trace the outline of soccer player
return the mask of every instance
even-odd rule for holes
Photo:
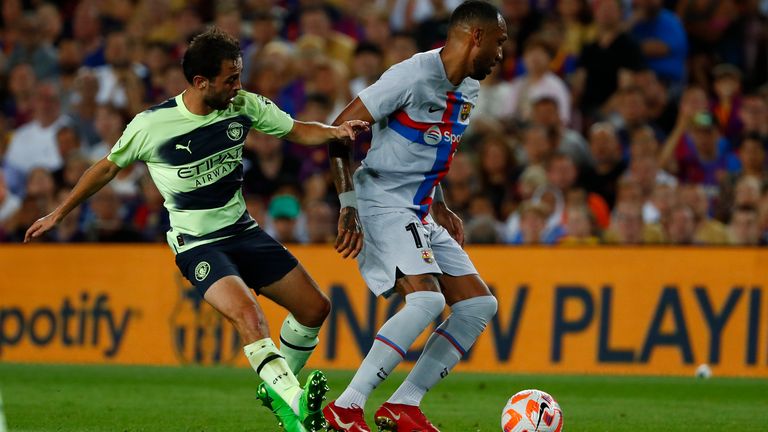
[[[443,202],[440,182],[447,172],[478,96],[479,83],[502,58],[502,46],[507,39],[506,24],[497,9],[484,1],[470,0],[457,7],[451,17],[446,45],[442,48],[418,54],[392,67],[375,83],[361,92],[337,118],[336,125],[354,117],[374,123],[372,147],[352,179],[349,170],[350,144],[342,140],[328,142],[331,167],[342,208],[336,250],[345,257],[358,257],[359,268],[369,288],[377,295],[400,294],[405,300],[405,306],[381,327],[370,350],[346,390],[323,410],[331,429],[339,431],[370,431],[364,420],[363,408],[372,390],[385,379],[402,360],[415,339],[440,315],[447,303],[453,312],[431,335],[416,365],[396,392],[375,413],[374,418],[381,431],[437,431],[418,408],[423,396],[457,364],[496,313],[497,302],[462,248],[463,234],[462,222]]]
[[[174,253],[177,266],[206,301],[232,322],[245,344],[244,351],[250,363],[264,382],[257,393],[264,403],[274,411],[285,428],[292,432],[321,430],[325,424],[320,408],[327,389],[327,380],[319,370],[311,373],[303,390],[295,377],[317,345],[319,328],[329,312],[330,302],[293,256],[280,244],[267,235],[248,214],[241,190],[243,174],[242,155],[245,138],[249,128],[307,145],[322,144],[333,138],[354,138],[357,131],[367,129],[367,122],[347,121],[336,127],[295,121],[267,98],[241,90],[242,58],[238,42],[218,29],[212,28],[194,38],[183,58],[182,65],[188,86],[183,93],[137,115],[127,127],[109,155],[89,168],[59,207],[33,224],[26,233],[25,243],[40,236],[53,228],[74,208],[113,179],[120,170],[137,160],[144,161],[169,210],[171,226],[166,238]],[[264,314],[256,298],[259,293],[290,311],[282,325],[279,351],[270,337]]]

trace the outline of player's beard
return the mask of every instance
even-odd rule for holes
[[[484,79],[491,73],[494,62],[488,65],[479,58],[475,58],[473,62],[473,73],[469,76],[476,80],[480,81]]]
[[[228,94],[214,94],[212,95],[206,95],[203,100],[205,104],[212,108],[216,110],[223,110],[227,109],[230,103],[230,98]]]

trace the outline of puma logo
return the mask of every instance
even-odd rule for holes
[[[180,145],[182,144],[177,144],[175,145],[175,149],[178,150],[182,149],[188,151],[190,155],[191,153],[190,147],[191,143],[191,140],[189,140],[186,146]]]

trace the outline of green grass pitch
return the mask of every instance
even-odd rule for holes
[[[258,378],[250,369],[219,367],[146,367],[37,365],[0,363],[0,384],[9,431],[16,432],[51,431],[277,431],[276,420],[254,399]],[[768,380],[714,378],[710,379],[645,377],[506,375],[454,373],[427,395],[423,405],[424,411],[443,432],[500,431],[500,413],[507,398],[517,391],[526,388],[538,388],[554,394],[564,412],[564,431],[588,431],[716,431],[727,430],[750,431],[768,430]],[[374,409],[393,391],[405,375],[397,373],[375,391],[368,405],[369,421]],[[351,378],[352,372],[328,371],[331,389],[330,398],[335,398]]]

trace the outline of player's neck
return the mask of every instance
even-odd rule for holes
[[[204,116],[209,114],[214,110],[205,103],[201,94],[193,89],[188,87],[182,95],[182,100],[187,110],[191,113],[197,115]]]
[[[449,40],[445,47],[440,52],[440,57],[448,80],[455,86],[459,86],[468,75],[466,68],[467,67],[463,50],[460,46],[454,45]]]

